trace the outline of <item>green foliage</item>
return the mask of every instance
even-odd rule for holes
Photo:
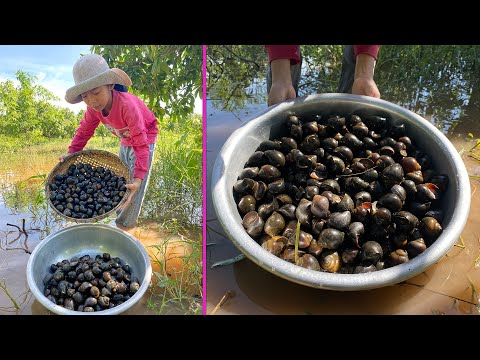
[[[148,301],[148,307],[153,310],[158,314],[168,314],[174,311],[180,312],[187,315],[200,315],[202,312],[202,234],[200,230],[194,235],[192,239],[182,237],[181,239],[175,240],[170,237],[165,238],[157,245],[152,246],[155,249],[152,261],[159,269],[159,271],[153,271],[152,278],[153,287],[151,289],[151,295]],[[181,248],[188,249],[184,254],[180,253],[176,254],[169,253],[168,248],[172,243]],[[171,265],[174,261],[182,265],[177,267]]]
[[[216,105],[225,110],[241,109],[246,103],[253,103],[266,102],[266,73],[268,58],[264,45],[209,45],[207,51],[207,88],[210,99],[219,100]],[[342,46],[336,45],[319,46],[315,45],[306,45],[301,47],[303,62],[302,79],[298,89],[300,95],[316,92],[334,92],[337,88],[340,75],[342,55]]]
[[[425,46],[421,45],[397,46],[386,45],[381,47],[375,78],[384,99],[394,102],[411,110],[423,116],[429,115],[440,129],[447,130],[454,125],[455,118],[465,120],[462,127],[455,129],[457,133],[468,132],[466,124],[471,124],[468,114],[477,111],[473,107],[477,107],[468,99],[478,99],[479,81],[478,74],[479,66],[477,56],[480,46],[476,45],[457,45]]]
[[[266,94],[265,76],[267,61],[267,56],[264,45],[209,45],[207,48],[207,83],[208,95],[210,99],[218,100],[222,109],[231,110],[243,107],[246,102],[253,102],[264,101]]]
[[[195,99],[202,94],[202,50],[200,45],[93,45],[91,51],[104,57],[110,67],[120,68],[128,74],[132,81],[131,91],[143,99],[156,116],[161,119],[165,116],[174,121],[179,121],[193,113]]]
[[[16,138],[24,145],[39,143],[48,139],[63,137],[72,137],[76,129],[81,118],[81,113],[75,115],[71,110],[64,108],[52,105],[51,101],[60,100],[44,87],[35,84],[36,78],[25,72],[21,71],[17,71],[16,75],[19,85],[15,86],[13,81],[9,80],[0,83],[0,136],[4,136]]]
[[[202,123],[200,115],[192,115],[184,120],[182,127],[182,132],[163,128],[160,130],[157,141],[155,156],[159,160],[153,165],[148,190],[145,197],[142,217],[166,223],[178,223],[183,228],[189,228],[193,226],[201,226],[202,192]]]
[[[225,110],[241,109],[246,103],[253,103],[266,102],[266,73],[268,58],[264,45],[209,45],[207,51],[207,88],[210,99],[219,100],[216,105]],[[332,92],[336,90],[340,75],[342,55],[342,47],[338,45],[319,46],[315,45],[306,45],[301,47],[303,62],[302,79],[298,89],[300,95],[316,92],[320,89],[324,92]]]
[[[182,234],[182,243],[193,251],[180,257],[183,265],[173,274],[168,274],[166,262],[167,247],[172,238],[167,237],[159,244],[155,246],[159,253],[164,255],[155,258],[153,262],[160,266],[161,271],[154,273],[152,279],[154,286],[147,306],[158,313],[168,313],[174,310],[186,314],[201,314],[202,274],[202,234],[201,230],[202,218],[202,120],[200,115],[193,115],[184,119],[181,125],[166,118],[161,119],[159,126],[160,130],[157,141],[154,163],[141,214],[141,221],[148,222],[152,220],[161,224],[162,228],[175,235]]]
[[[302,79],[299,85],[299,96],[315,93],[319,93],[336,92],[339,83],[343,51],[343,46],[337,45],[325,45],[321,46],[315,45],[305,45],[301,47],[302,61]]]
[[[463,137],[471,131],[480,115],[480,79],[478,75],[480,68],[478,58],[480,51],[480,45],[382,45],[379,52],[374,78],[379,88],[382,98],[407,108],[432,121],[443,131]],[[254,46],[236,45],[234,46],[207,46],[207,74],[209,98],[215,100],[214,105],[227,110],[237,110],[249,103],[261,102],[266,103],[267,99],[265,78],[266,66],[268,59],[263,45]],[[339,83],[342,64],[343,45],[301,45],[301,51],[303,59],[302,74],[299,86],[299,96],[318,93],[335,92]]]

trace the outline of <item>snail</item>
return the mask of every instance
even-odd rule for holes
[[[448,176],[436,172],[429,154],[420,149],[402,122],[391,123],[387,117],[376,115],[363,116],[358,114],[315,114],[307,116],[288,114],[279,137],[263,140],[249,157],[233,185],[233,196],[246,233],[266,251],[295,265],[317,271],[348,274],[378,271],[405,263],[428,249],[443,231],[441,224],[444,212],[439,203],[448,187]],[[108,291],[115,295],[121,287],[101,278],[105,282],[99,296]],[[98,270],[83,273],[83,279],[78,279],[79,285]],[[56,282],[70,276],[68,272],[56,274]]]

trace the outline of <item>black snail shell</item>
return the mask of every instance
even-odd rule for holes
[[[47,185],[50,191],[49,199],[56,210],[68,217],[79,219],[87,219],[102,215],[114,209],[122,200],[126,191],[126,180],[123,176],[119,176],[113,171],[100,166],[94,167],[89,164],[79,163],[70,165],[66,173],[55,175],[53,181]]]
[[[444,211],[442,203],[449,181],[446,175],[437,173],[431,157],[416,145],[416,138],[410,137],[408,126],[402,123],[392,123],[388,117],[375,115],[363,116],[356,114],[317,114],[307,117],[291,114],[286,119],[283,133],[279,137],[262,141],[249,158],[233,186],[233,194],[245,230],[263,249],[284,260],[305,268],[317,271],[350,274],[378,271],[404,263],[426,251],[441,234]],[[97,268],[82,272],[83,277],[77,286],[81,295],[75,295],[87,309],[106,305],[106,296],[110,303],[126,298],[118,296],[125,289],[110,278],[122,278],[121,272],[110,271],[107,277],[99,279],[97,287],[85,289],[83,283],[98,272]],[[64,267],[43,281],[68,281],[76,275]],[[66,202],[75,211],[76,202],[74,197]],[[60,193],[57,189],[55,196],[70,198],[70,194]],[[50,297],[65,290],[57,286]],[[92,299],[86,304],[86,298],[97,299],[96,305]],[[137,287],[132,282],[130,290]],[[100,271],[106,271],[100,263]]]
[[[94,259],[87,255],[80,258],[74,257],[69,260],[65,259],[61,262],[50,266],[50,270],[55,272],[45,275],[43,282],[45,286],[44,295],[52,302],[69,310],[88,312],[102,311],[119,305],[130,298],[139,290],[140,286],[138,279],[131,277],[131,267],[118,257],[112,258],[109,253],[97,254]],[[63,270],[71,270],[65,278]]]

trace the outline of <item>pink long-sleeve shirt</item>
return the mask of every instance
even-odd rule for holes
[[[149,144],[155,143],[158,132],[157,120],[154,115],[147,107],[143,101],[131,93],[112,90],[112,108],[108,116],[104,117],[102,113],[88,107],[72,141],[69,147],[69,153],[80,151],[83,149],[88,141],[93,135],[100,122],[104,124],[112,133],[121,139],[121,145],[126,146],[132,146],[136,158],[134,166],[134,178],[139,178],[143,180],[149,168],[149,157],[150,153]]]
[[[291,66],[300,62],[299,47],[298,45],[265,45],[267,51],[268,57],[270,62],[274,60],[281,59],[290,59]],[[379,51],[380,45],[353,45],[355,57],[360,54],[368,54],[376,59]]]

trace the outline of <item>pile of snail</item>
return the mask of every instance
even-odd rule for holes
[[[43,282],[45,286],[44,295],[55,304],[70,310],[82,312],[94,312],[114,308],[131,298],[140,289],[140,283],[138,279],[131,276],[131,267],[118,257],[113,257],[107,252],[93,257],[86,255],[79,257],[74,257],[69,260],[65,259],[50,266],[50,272],[44,277]]]
[[[383,116],[336,115],[332,116],[318,115],[303,117],[292,114],[286,118],[284,136],[263,141],[249,158],[233,187],[234,197],[245,231],[266,250],[284,260],[309,269],[334,273],[360,273],[376,271],[404,263],[424,252],[442,233],[443,212],[440,200],[448,185],[448,177],[435,171],[430,156],[416,146],[406,132],[405,123],[391,123]]]
[[[126,191],[126,179],[122,176],[117,176],[115,172],[100,166],[94,168],[89,164],[78,163],[70,165],[66,174],[57,174],[54,178],[54,182],[48,185],[50,189],[50,200],[57,210],[67,217],[82,219],[90,218],[105,214],[115,208],[120,203],[124,196]]]

